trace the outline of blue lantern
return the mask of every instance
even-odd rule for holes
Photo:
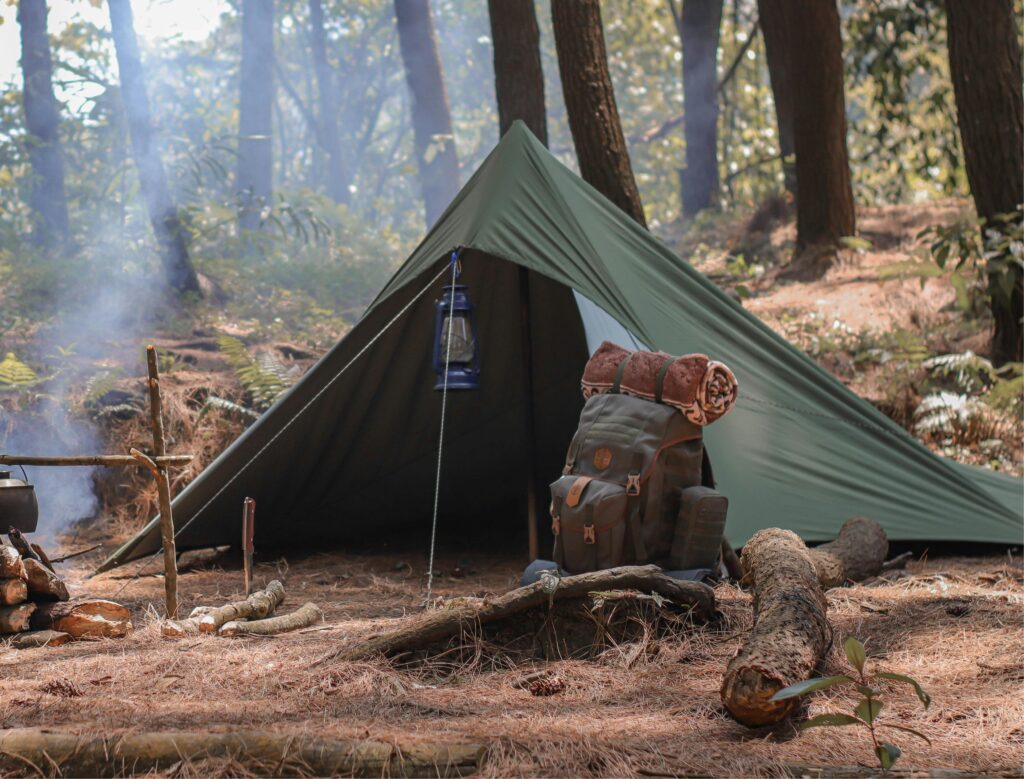
[[[447,388],[451,390],[478,390],[480,374],[478,351],[478,342],[476,338],[474,308],[468,297],[466,285],[445,285],[440,299],[435,302],[435,325],[433,359],[433,366],[438,377],[434,390],[444,390],[447,375]]]

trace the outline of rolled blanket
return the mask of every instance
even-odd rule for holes
[[[705,354],[693,354],[675,357],[662,352],[630,351],[606,340],[592,356],[586,365],[581,384],[584,398],[611,391],[621,366],[627,359],[620,380],[620,391],[625,394],[663,403],[675,407],[691,421],[699,425],[707,425],[724,415],[732,408],[737,398],[738,384],[732,371],[724,364],[710,360]]]

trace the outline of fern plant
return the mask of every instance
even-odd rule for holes
[[[219,335],[218,346],[237,376],[251,401],[253,408],[263,411],[270,407],[292,384],[293,380],[286,367],[268,353],[261,353],[254,358],[239,339],[229,335]]]
[[[772,696],[773,701],[799,697],[815,691],[839,685],[853,685],[862,697],[851,714],[835,712],[818,715],[804,722],[800,726],[802,730],[817,727],[837,727],[856,726],[865,728],[870,734],[875,755],[883,772],[887,772],[903,753],[898,746],[880,739],[880,728],[888,728],[911,734],[931,744],[927,736],[915,729],[902,724],[878,720],[885,703],[880,699],[881,691],[874,686],[880,678],[910,685],[925,709],[930,706],[931,698],[918,682],[907,675],[880,671],[870,674],[866,672],[866,652],[862,643],[853,637],[849,637],[844,644],[845,654],[855,673],[812,679],[794,684],[779,691]]]
[[[39,377],[31,367],[19,360],[13,352],[8,352],[5,357],[0,363],[0,391],[15,391],[29,388],[40,381]]]

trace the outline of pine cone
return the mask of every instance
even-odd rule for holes
[[[557,694],[564,691],[566,687],[565,683],[559,676],[549,676],[535,680],[529,685],[528,689],[531,694],[535,696],[549,696]]]

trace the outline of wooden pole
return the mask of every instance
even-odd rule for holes
[[[535,432],[533,368],[532,363],[532,331],[530,317],[529,270],[519,265],[519,278],[521,315],[524,408],[525,426],[527,446],[526,461],[528,544],[528,552],[530,561],[538,559],[539,551],[535,462],[536,437]]]
[[[138,465],[138,460],[130,455],[47,456],[0,455],[0,465],[59,466],[117,466]],[[152,458],[158,466],[180,466],[187,465],[195,456],[186,454],[184,455],[165,455]]]
[[[158,492],[165,575],[165,598],[166,616],[170,619],[177,618],[177,575],[176,552],[168,475],[166,466],[155,464]],[[158,457],[166,456],[157,357],[154,345],[147,345],[147,360],[149,379],[150,410],[154,444],[154,454]]]
[[[245,596],[249,596],[251,592],[254,549],[254,526],[255,500],[250,497],[245,497],[243,505],[242,541],[244,588]]]

